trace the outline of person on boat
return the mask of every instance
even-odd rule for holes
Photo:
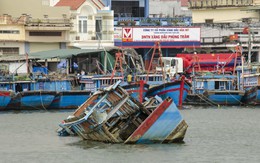
[[[131,84],[132,82],[132,72],[130,72],[127,76],[127,80],[128,84]]]
[[[179,80],[180,78],[180,74],[178,73],[176,73],[175,80]]]
[[[169,74],[167,74],[166,79],[167,82],[170,82],[171,80]]]
[[[19,83],[18,82],[15,86],[16,93],[17,92],[22,92],[23,90],[22,85]]]
[[[237,90],[238,89],[237,84],[237,79],[235,77],[232,81],[232,84],[235,90]]]
[[[83,70],[81,70],[81,72],[79,76],[79,82],[82,77],[83,76],[85,75],[85,71]],[[84,90],[84,83],[81,83],[80,85],[80,89],[83,90]]]

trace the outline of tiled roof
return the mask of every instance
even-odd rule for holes
[[[61,0],[54,6],[68,6],[72,9],[70,10],[76,10],[87,0]]]
[[[187,7],[188,5],[188,0],[181,0],[181,6],[183,7]]]

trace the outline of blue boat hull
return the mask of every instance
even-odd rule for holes
[[[90,91],[68,91],[64,92],[59,92],[51,104],[48,109],[75,109],[77,108],[83,103],[90,97],[91,93]]]
[[[210,95],[209,94],[208,99],[218,104],[223,105],[237,105],[241,104],[241,100],[243,96],[244,95],[233,95],[227,94],[223,94],[221,95]]]
[[[244,103],[251,105],[259,105],[260,103],[260,86],[256,86],[254,87],[246,88],[246,92],[245,95],[242,100],[243,100]]]
[[[172,98],[175,104],[177,104],[179,103],[181,87],[181,81],[174,81],[176,82],[172,82],[168,83],[153,87],[154,88],[149,89],[146,96],[149,97],[151,97],[156,95],[160,96],[163,100],[167,98],[168,97]],[[186,83],[184,83],[183,93],[182,98],[182,103],[185,100],[188,94],[189,88],[190,90],[190,85]]]
[[[8,104],[10,103],[11,99],[11,91],[0,91],[0,110],[5,110]]]
[[[17,94],[15,98],[13,98],[9,105],[8,105],[10,109],[29,110],[34,110],[47,109],[54,99],[56,92],[54,91],[28,91],[24,92],[21,92]]]
[[[126,85],[121,87],[123,88],[129,93],[131,97],[135,98],[136,100],[140,100],[140,84],[129,84],[131,85]],[[149,88],[149,85],[148,84],[144,84],[144,86],[142,92],[142,99],[144,99],[144,96],[145,98],[147,92]]]

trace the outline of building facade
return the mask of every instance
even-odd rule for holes
[[[260,25],[259,18],[260,4],[260,0],[189,0],[189,8],[192,12],[193,26],[201,26],[201,48],[197,49],[204,53],[225,52],[235,52],[235,47],[239,42],[243,48],[243,55],[247,57],[250,55],[252,59],[252,62],[259,62],[260,60],[259,50],[260,44],[260,31],[259,29]],[[247,32],[243,32],[247,28],[250,30]]]
[[[113,33],[114,21],[113,12],[100,1],[96,0],[97,1],[74,0],[76,1],[60,0],[55,6],[57,7],[62,6],[66,6],[70,7],[71,17],[71,22],[73,23],[73,27],[70,33],[70,42],[68,46],[73,47],[84,49],[91,49],[114,46],[114,31]]]
[[[2,33],[2,38],[5,40],[1,40],[0,48],[4,49],[8,48],[16,51],[15,54],[20,55],[33,52],[66,48],[67,44],[69,41],[69,34],[72,26],[69,19],[70,11],[68,7],[53,8],[46,4],[44,0],[29,0],[19,1],[17,0],[16,2],[12,1],[0,1],[0,15],[2,15],[2,22],[0,28],[8,29],[8,28],[16,30],[16,33],[11,33],[12,31],[6,34]],[[7,54],[4,51],[3,54]],[[9,42],[8,44],[4,42]],[[17,30],[19,27],[19,31]]]
[[[253,21],[259,21],[259,10],[260,0],[190,0],[189,3],[189,8],[192,12],[192,17],[193,23],[221,23],[240,22],[248,20],[246,19],[250,19]]]

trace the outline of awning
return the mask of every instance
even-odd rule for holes
[[[26,59],[26,55],[10,55],[6,56],[1,56],[0,58],[0,62],[14,62],[25,61]],[[29,58],[27,59],[33,59],[31,58],[27,57]]]
[[[62,59],[71,58],[72,56],[76,56],[82,54],[82,55],[87,54],[101,52],[105,50],[101,49],[59,49],[57,50],[42,51],[40,52],[30,53],[28,54],[29,58],[40,59],[45,59],[58,58]]]

